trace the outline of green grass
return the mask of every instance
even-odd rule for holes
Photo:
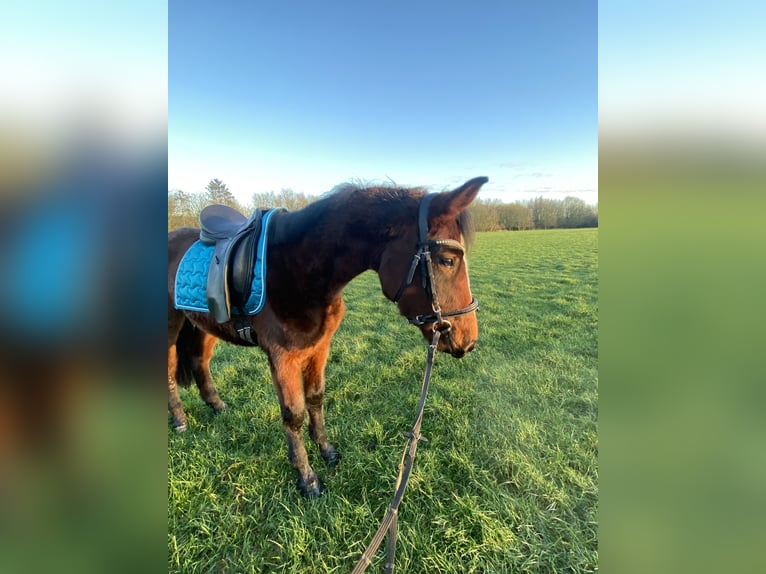
[[[438,354],[421,431],[430,441],[421,443],[412,476],[400,510],[397,568],[402,572],[545,572],[592,572],[597,570],[597,230],[553,230],[545,231],[480,233],[470,254],[472,290],[480,302],[480,338],[475,351],[461,360]],[[181,392],[191,427],[183,435],[169,430],[168,566],[170,572],[350,572],[383,517],[392,496],[397,467],[415,412],[427,344],[382,296],[376,275],[367,272],[350,284],[344,295],[349,311],[332,345],[327,371],[326,414],[328,435],[343,457],[340,466],[330,471],[308,440],[309,459],[328,490],[319,500],[302,499],[295,485],[296,476],[288,462],[278,406],[262,352],[220,344],[211,368],[230,411],[215,417],[192,388]],[[368,572],[381,571],[383,549]]]

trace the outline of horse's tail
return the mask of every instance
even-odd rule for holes
[[[176,384],[183,387],[189,387],[193,380],[192,363],[191,363],[195,341],[195,328],[189,321],[185,321],[176,341],[177,364],[175,378]]]

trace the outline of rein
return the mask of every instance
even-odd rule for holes
[[[387,556],[384,572],[392,574],[394,570],[394,562],[398,529],[397,527],[398,509],[404,494],[413,466],[419,440],[428,441],[419,433],[434,359],[441,331],[435,329],[432,340],[429,346],[424,377],[422,383],[419,403],[414,423],[410,432],[405,432],[404,436],[408,438],[399,467],[399,472],[396,482],[394,497],[384,518],[373,538],[354,568],[351,574],[362,574],[371,563],[373,555],[379,547],[388,531]]]
[[[384,518],[373,538],[354,568],[351,574],[362,574],[371,563],[373,557],[388,532],[387,553],[384,573],[393,574],[398,528],[398,509],[404,494],[413,466],[419,440],[428,441],[420,433],[424,408],[434,360],[439,340],[442,335],[449,338],[452,325],[446,318],[469,313],[478,309],[478,302],[474,296],[468,306],[455,311],[443,312],[440,307],[436,291],[430,248],[444,245],[464,253],[464,248],[459,242],[447,239],[441,240],[428,240],[428,207],[433,196],[425,195],[420,204],[418,217],[419,233],[418,249],[414,256],[408,273],[393,300],[398,302],[407,286],[412,283],[416,270],[420,265],[423,285],[431,300],[432,313],[416,316],[408,319],[409,323],[418,326],[433,322],[433,335],[428,350],[426,364],[417,412],[411,431],[403,433],[408,440],[402,455],[395,487],[395,494]]]

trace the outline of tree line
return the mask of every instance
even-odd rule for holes
[[[254,193],[247,204],[241,203],[220,179],[212,179],[202,193],[188,193],[181,190],[168,190],[168,231],[184,226],[199,227],[199,214],[205,206],[213,204],[221,204],[229,206],[248,216],[257,208],[283,207],[289,210],[297,210],[316,200],[317,196],[311,196],[288,189],[283,189],[278,192]]]
[[[591,205],[579,198],[568,196],[561,200],[539,197],[522,202],[506,203],[493,199],[486,200],[476,199],[470,209],[476,229],[482,231],[517,230],[598,227],[598,206]]]
[[[563,228],[598,227],[598,207],[588,204],[580,198],[570,197],[558,200],[540,197],[523,202],[506,203],[495,199],[484,200],[476,199],[470,209],[476,230],[480,231],[521,230]],[[254,193],[247,204],[242,204],[220,179],[212,179],[202,193],[189,193],[179,190],[169,190],[168,195],[168,230],[186,226],[198,227],[199,223],[199,213],[208,204],[225,204],[248,216],[256,207],[283,207],[289,210],[298,210],[319,198],[285,188],[278,192]]]

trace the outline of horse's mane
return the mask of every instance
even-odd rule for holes
[[[417,224],[417,205],[428,190],[423,187],[412,187],[408,188],[391,185],[368,185],[357,182],[346,182],[335,187],[321,196],[317,201],[299,210],[288,214],[283,229],[285,235],[295,237],[303,236],[309,231],[322,224],[329,225],[330,221],[326,214],[344,213],[348,218],[348,222],[358,233],[380,235],[386,233],[392,226]],[[474,236],[474,228],[468,211],[464,210],[457,219],[457,224],[466,244],[470,244]]]

